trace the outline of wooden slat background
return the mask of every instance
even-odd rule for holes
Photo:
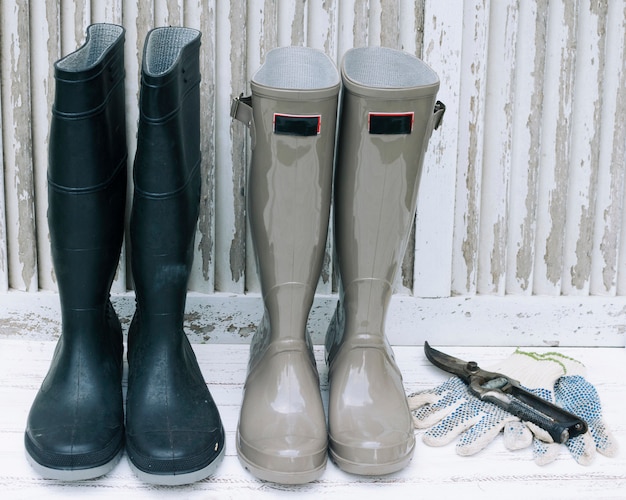
[[[149,0],[138,2],[115,0],[0,0],[1,99],[0,254],[0,290],[55,290],[46,217],[47,134],[54,89],[51,63],[81,45],[87,24],[112,21],[126,27],[127,122],[130,157],[134,157],[140,60],[146,32],[155,25],[186,25],[202,30],[202,109],[203,197],[190,290],[206,294],[259,292],[245,215],[246,175],[249,148],[246,129],[228,117],[231,97],[247,90],[250,78],[270,48],[292,44],[317,47],[339,63],[345,51],[354,46],[381,45],[404,49],[423,58],[441,77],[440,99],[448,105],[443,127],[433,134],[422,178],[415,232],[396,288],[399,293],[423,297],[490,295],[626,295],[626,208],[623,203],[626,138],[626,0],[303,0],[251,0],[243,3],[218,0]],[[329,239],[326,264],[318,292],[333,293],[332,244]],[[132,280],[123,256],[114,291],[132,290]]]

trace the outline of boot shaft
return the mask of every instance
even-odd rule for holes
[[[247,209],[263,295],[274,335],[293,334],[302,337],[323,262],[329,219],[338,94],[340,83],[336,68],[329,58],[317,50],[301,47],[283,47],[269,52],[263,65],[251,80],[253,149],[248,179]]]
[[[144,46],[140,100],[140,114],[134,170],[134,193],[130,224],[132,254],[131,261],[137,299],[143,325],[155,325],[169,331],[178,331],[182,326],[187,287],[193,256],[193,245],[199,209],[200,193],[200,147],[199,60],[200,32],[188,28],[166,27],[153,29],[148,35]]]
[[[55,98],[52,112],[49,147],[48,182],[48,218],[52,257],[63,311],[99,309],[98,315],[103,316],[120,253],[124,229],[127,156],[124,106],[124,28],[108,24],[96,24],[87,28],[87,40],[83,46],[55,63]]]
[[[335,180],[335,237],[343,285],[347,287],[356,279],[379,279],[387,282],[391,287],[403,255],[415,212],[424,155],[433,125],[433,112],[439,81],[435,73],[417,58],[396,50],[381,48],[353,49],[346,54],[341,68],[344,88],[341,110]]]
[[[439,82],[437,75],[419,59],[400,51],[378,47],[348,50],[343,60],[341,73],[344,86],[340,117],[334,189],[334,234],[340,287],[341,313],[333,320],[342,324],[332,326],[326,345],[329,349],[339,343],[344,333],[357,342],[368,341],[384,343],[384,327],[387,309],[393,290],[393,284],[403,258],[415,213],[423,161],[429,138],[443,111],[434,111]]]
[[[199,85],[201,77],[199,67],[200,32],[194,29],[178,27],[155,28],[148,33],[144,46],[141,76],[140,111],[134,174],[136,193],[143,194],[148,197],[163,198],[183,191],[187,185],[198,177],[201,158],[200,151],[200,98]]]
[[[124,71],[124,29],[120,26],[108,24],[96,24],[88,27],[86,42],[78,50],[55,62],[55,96],[52,110],[49,151],[48,179],[52,185],[72,191],[93,190],[105,186],[120,169],[126,166],[126,143]]]

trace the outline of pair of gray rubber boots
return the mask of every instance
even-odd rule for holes
[[[415,443],[413,427],[400,373],[384,331],[386,313],[414,217],[424,155],[433,129],[438,126],[445,108],[435,100],[440,81],[434,71],[417,58],[401,51],[378,47],[350,49],[344,56],[340,76],[333,62],[320,51],[303,47],[282,47],[268,52],[264,63],[251,80],[251,97],[234,99],[231,115],[250,126],[252,153],[248,182],[247,210],[266,312],[253,338],[236,439],[238,455],[243,465],[259,479],[288,484],[306,483],[321,477],[329,455],[340,468],[351,473],[370,475],[388,474],[402,469],[411,461]],[[327,422],[307,321],[323,264],[333,194],[333,247],[341,297],[325,338],[330,384]]]

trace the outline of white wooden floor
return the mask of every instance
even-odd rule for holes
[[[318,481],[305,486],[291,487],[261,482],[246,472],[240,465],[236,456],[234,438],[248,354],[248,345],[194,344],[206,380],[220,409],[227,433],[226,458],[213,478],[186,487],[157,487],[141,483],[133,474],[124,458],[111,473],[100,479],[75,483],[65,483],[42,479],[31,470],[24,457],[23,432],[28,410],[48,367],[55,343],[51,341],[5,339],[0,339],[0,392],[2,403],[0,414],[0,496],[4,499],[69,498],[197,499],[216,498],[253,499],[290,497],[355,499],[372,498],[381,495],[392,499],[445,498],[551,498],[626,498],[626,384],[625,380],[626,350],[622,348],[564,348],[560,351],[583,361],[588,367],[590,379],[598,388],[604,407],[606,420],[619,440],[622,451],[614,460],[598,456],[594,464],[584,467],[575,463],[564,450],[557,462],[545,467],[535,466],[529,449],[514,453],[505,450],[498,440],[477,456],[462,458],[455,454],[453,445],[437,449],[424,446],[419,435],[415,457],[407,469],[392,476],[367,478],[345,474],[330,462],[324,476]],[[428,364],[420,347],[395,347],[397,359],[404,374],[406,393],[433,387],[447,376]],[[487,362],[505,357],[512,351],[510,347],[471,348],[445,347],[445,351],[464,358]],[[323,393],[326,398],[327,374],[321,346],[315,346]]]

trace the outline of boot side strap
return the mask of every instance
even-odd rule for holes
[[[434,106],[433,119],[433,130],[437,130],[439,127],[441,125],[446,108],[445,104],[440,101],[437,101]]]
[[[256,140],[252,104],[252,97],[250,96],[244,97],[242,92],[239,97],[233,98],[230,113],[231,117],[245,124],[249,128],[252,143],[251,146],[254,150]]]

